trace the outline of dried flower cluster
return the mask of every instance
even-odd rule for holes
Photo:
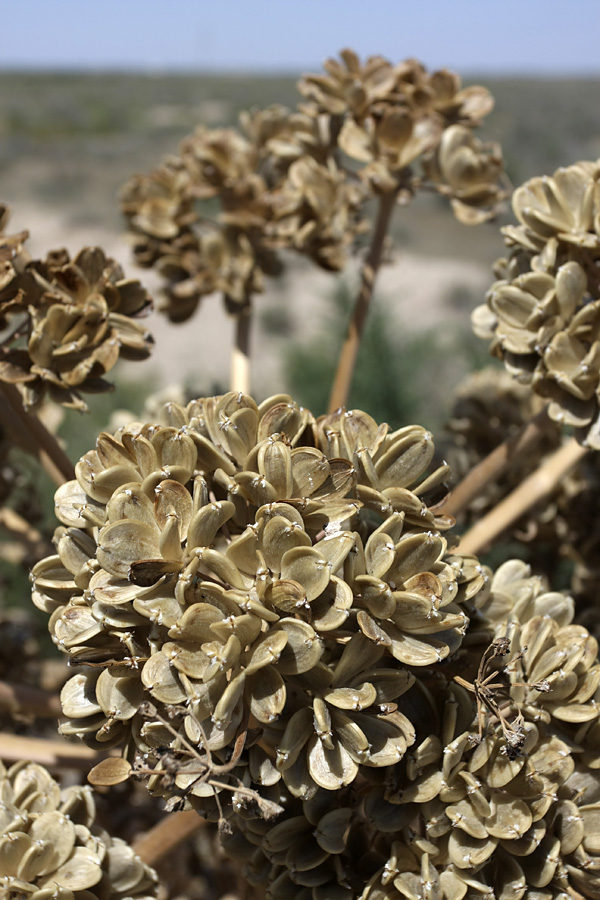
[[[92,669],[72,678],[62,693],[68,723],[62,729],[108,746],[132,739],[143,753],[172,742],[162,725],[140,718],[138,708],[144,698],[163,707],[185,704],[182,726],[189,741],[218,753],[231,750],[251,719],[263,736],[249,750],[250,772],[258,784],[283,780],[293,794],[307,798],[319,787],[335,789],[354,780],[361,765],[386,766],[401,758],[414,738],[412,724],[396,710],[395,700],[409,688],[414,678],[402,666],[434,665],[458,647],[466,624],[455,573],[443,559],[446,544],[433,512],[422,498],[447,474],[443,467],[426,476],[433,454],[431,435],[415,425],[392,434],[359,411],[334,416],[319,422],[287,397],[273,397],[258,407],[249,396],[231,394],[166,409],[167,425],[133,426],[99,437],[96,449],[81,459],[76,468],[77,479],[57,491],[56,508],[63,525],[56,533],[57,556],[42,561],[33,570],[34,602],[51,614],[50,632],[74,663],[88,662]]]
[[[434,451],[431,435],[414,425],[392,433],[359,410],[317,419],[283,395],[258,405],[248,396],[233,393],[180,405],[166,404],[162,425],[134,424],[104,435],[76,467],[77,479],[57,491],[56,553],[33,568],[34,603],[50,614],[50,630],[57,645],[82,669],[62,689],[63,733],[79,736],[95,747],[123,747],[123,778],[131,771],[146,779],[151,792],[167,797],[169,809],[190,806],[223,825],[226,850],[246,862],[248,878],[274,898],[422,896],[429,880],[443,897],[462,898],[469,891],[516,891],[596,883],[593,847],[581,829],[560,825],[571,812],[579,823],[592,817],[597,796],[582,788],[592,761],[599,671],[596,642],[582,626],[572,626],[573,604],[561,594],[546,592],[521,562],[505,564],[494,577],[471,557],[452,556],[443,533],[451,523],[434,512],[448,467],[430,470]]]
[[[157,266],[165,281],[168,316],[174,321],[184,321],[193,313],[202,297],[217,291],[223,295],[230,312],[244,307],[254,293],[264,290],[264,276],[277,275],[282,267],[275,251],[291,247],[304,253],[325,269],[340,270],[346,261],[346,252],[360,228],[359,212],[365,193],[339,169],[329,151],[315,148],[316,156],[309,154],[310,147],[286,148],[285,139],[294,135],[294,115],[278,108],[250,115],[243,134],[231,128],[211,130],[200,127],[181,144],[179,156],[171,157],[149,175],[134,177],[122,191],[122,209],[134,234],[135,260],[142,266]],[[201,215],[201,201],[216,197],[221,208],[216,221]]]
[[[74,468],[36,418],[25,415],[15,401],[17,384],[32,411],[46,398],[84,410],[83,392],[109,388],[105,376],[120,356],[144,359],[152,339],[135,319],[151,305],[147,293],[98,248],[83,249],[73,261],[63,249],[32,261],[24,248],[28,233],[6,234],[7,210],[0,208],[0,373],[5,437],[42,456],[56,481],[54,550],[31,571],[33,603],[48,616],[51,637],[75,671],[60,679],[61,733],[102,752],[87,781],[138,804],[138,821],[145,821],[151,795],[164,799],[167,813],[193,811],[219,827],[204,830],[206,852],[216,831],[248,896],[283,900],[600,900],[600,672],[595,605],[600,579],[597,503],[598,463],[559,427],[566,422],[590,448],[600,449],[600,164],[581,163],[521,186],[512,203],[519,224],[503,229],[509,251],[474,325],[511,373],[480,373],[459,392],[449,428],[456,445],[449,455],[465,479],[448,498],[449,465],[436,454],[431,433],[416,424],[394,430],[344,406],[393,208],[425,189],[445,195],[462,223],[488,220],[503,199],[501,151],[480,143],[474,133],[493,105],[489,93],[446,70],[430,73],[415,59],[396,64],[346,51],[297,83],[301,99],[294,111],[278,106],[242,114],[239,128],[198,129],[155,172],[132,179],[121,195],[139,263],[160,270],[172,321],[189,319],[203,296],[219,291],[237,318],[231,392],[188,402],[156,402],[146,419],[103,432]],[[37,642],[18,617],[1,617],[2,632],[17,643],[2,652],[3,728],[21,720],[13,743],[23,759],[7,770],[0,762],[0,895],[8,900],[150,900],[159,891],[152,863],[172,822],[176,846],[196,823],[195,815],[168,817],[138,843],[145,861],[98,824],[91,787],[61,787],[24,752],[37,715],[53,715],[57,699],[34,671]],[[295,250],[326,270],[340,270],[363,232],[364,204],[375,197],[376,215],[348,334],[341,353],[327,415],[317,418],[284,393],[257,403],[246,390],[251,299],[280,268],[283,252]],[[512,523],[529,559],[547,573],[573,562],[573,600],[515,558],[492,569],[470,554]],[[4,527],[42,552],[44,539],[21,509],[4,509]],[[541,474],[537,508],[522,504],[541,456],[551,463]],[[490,512],[458,540],[450,514],[467,509],[462,522]],[[524,458],[510,459],[512,443],[489,453],[513,434]],[[122,784],[130,778],[145,782],[147,794]],[[206,897],[226,895],[223,883]]]
[[[398,700],[411,688],[419,668],[436,665],[460,645],[467,622],[461,578],[444,559],[446,543],[439,529],[447,526],[426,503],[447,473],[444,467],[427,475],[434,451],[430,434],[415,425],[391,434],[359,410],[316,421],[287,397],[273,397],[258,407],[249,396],[230,394],[181,406],[168,405],[165,425],[134,425],[104,436],[76,467],[77,480],[57,491],[56,510],[63,525],[55,535],[57,554],[33,568],[34,602],[51,614],[50,628],[57,645],[85,668],[63,688],[64,733],[77,734],[97,746],[125,745],[131,762],[148,770],[152,791],[183,798],[211,817],[230,804],[218,791],[250,788],[267,801],[288,793],[301,800],[351,784],[365,768],[386,768],[400,761],[416,736],[411,720],[398,709]]]
[[[80,392],[108,391],[111,387],[104,377],[120,358],[144,360],[150,353],[153,338],[136,320],[136,316],[150,309],[152,301],[138,281],[125,279],[119,266],[98,248],[84,248],[73,261],[65,250],[50,252],[45,260],[32,260],[23,247],[27,232],[12,236],[0,234],[0,321],[4,329],[0,339],[0,380],[22,386],[25,408],[37,409],[47,394],[55,401],[69,407],[87,409]],[[5,224],[9,214],[3,206],[0,217],[0,230]]]
[[[7,770],[0,761],[0,894],[7,900],[123,900],[151,900],[157,896],[156,875],[132,850],[123,840],[113,837],[96,823],[96,809],[91,788],[72,786],[62,790],[44,767],[33,763],[19,762]]]
[[[310,101],[301,108],[313,117],[327,116],[334,125],[338,146],[350,159],[363,164],[358,174],[374,193],[401,192],[404,202],[419,186],[419,180],[410,168],[419,158],[423,161],[425,176],[440,193],[450,197],[456,217],[464,223],[476,223],[490,218],[503,195],[498,183],[503,170],[500,150],[497,145],[484,145],[474,137],[473,130],[493,108],[493,97],[481,86],[462,88],[459,76],[445,69],[429,74],[421,63],[413,59],[394,65],[380,56],[370,57],[363,66],[354,52],[346,50],[341,53],[341,62],[332,59],[325,62],[326,75],[306,75],[299,83],[299,90]]]
[[[519,225],[504,227],[503,232],[511,254],[496,265],[497,279],[488,294],[486,304],[474,312],[474,327],[477,335],[491,340],[491,351],[502,359],[511,374],[531,386],[534,392],[549,401],[549,414],[553,420],[574,426],[579,439],[594,449],[600,449],[600,345],[598,339],[600,324],[600,236],[598,163],[583,162],[558,170],[550,177],[532,178],[514,192],[512,204]]]
[[[341,62],[330,60],[325,64],[326,74],[304,76],[297,87],[305,99],[293,112],[278,105],[242,115],[241,130],[199,128],[182,143],[178,152],[150,174],[134,177],[122,191],[122,208],[134,237],[135,258],[142,266],[157,266],[164,279],[168,314],[175,322],[189,318],[204,295],[221,292],[230,311],[246,306],[251,295],[263,289],[264,278],[280,271],[277,251],[293,248],[327,270],[339,270],[345,265],[348,250],[365,227],[359,213],[371,194],[398,194],[404,203],[425,183],[449,197],[460,221],[476,223],[492,216],[504,194],[498,184],[503,171],[500,151],[495,145],[483,146],[472,133],[493,106],[492,97],[483,87],[461,88],[458,76],[444,69],[430,74],[414,59],[394,66],[382,57],[371,57],[363,65],[352,51],[345,50]],[[217,219],[203,215],[201,202],[212,197],[220,202]],[[418,159],[423,162],[422,172],[413,168]]]
[[[599,887],[595,837],[598,798],[595,749],[600,677],[596,641],[582,628],[572,625],[573,603],[562,594],[545,591],[539,578],[532,578],[526,565],[515,560],[502,565],[474,600],[480,618],[471,610],[471,627],[453,669],[466,673],[475,664],[471,643],[482,625],[495,636],[470,684],[460,675],[451,686],[430,685],[435,700],[429,726],[414,745],[404,769],[398,767],[383,788],[380,816],[389,823],[386,836],[389,855],[371,876],[361,898],[439,897],[448,900],[475,896],[560,898],[577,895],[594,898]],[[469,694],[475,696],[488,721],[481,737],[474,732]],[[385,847],[380,835],[371,837],[371,847]],[[502,657],[510,662],[504,669],[496,667]]]

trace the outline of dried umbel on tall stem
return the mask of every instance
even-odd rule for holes
[[[429,74],[414,60],[396,66],[376,56],[362,64],[351,50],[342,51],[342,62],[326,61],[327,75],[307,75],[298,82],[298,90],[306,99],[293,112],[279,105],[241,115],[241,130],[199,128],[181,143],[178,154],[167,159],[153,173],[133,178],[122,190],[122,208],[133,234],[136,259],[141,265],[157,267],[165,280],[166,311],[173,322],[187,320],[203,297],[216,291],[223,295],[227,310],[238,318],[235,339],[232,390],[249,390],[249,326],[253,295],[263,290],[265,277],[280,272],[279,250],[296,250],[327,271],[341,271],[366,224],[360,219],[366,199],[376,194],[381,206],[363,272],[357,307],[330,409],[345,405],[355,360],[393,208],[398,197],[404,204],[423,186],[449,196],[458,219],[468,222],[482,221],[493,215],[504,193],[499,185],[503,165],[498,148],[482,147],[471,133],[493,106],[490,94],[482,87],[461,88],[459,77],[446,70]],[[201,205],[205,199],[218,200],[218,213]]]
[[[224,297],[228,309],[235,314],[254,294],[263,290],[265,276],[278,275],[281,265],[275,251],[295,248],[326,269],[337,270],[343,266],[358,225],[358,212],[367,195],[349,181],[332,156],[333,144],[325,129],[313,135],[315,143],[303,138],[313,127],[307,117],[278,108],[247,114],[243,120],[244,134],[232,129],[198,129],[181,143],[178,156],[171,157],[149,175],[135,177],[122,189],[121,206],[133,233],[136,261],[143,266],[156,266],[165,279],[166,311],[173,321],[185,321],[195,310],[202,297],[219,291]],[[217,216],[203,214],[202,201],[214,198],[220,203]]]
[[[351,166],[370,193],[378,197],[378,208],[369,251],[361,270],[361,283],[345,341],[342,348],[328,406],[331,412],[347,403],[354,368],[394,208],[398,199],[405,206],[418,190],[429,187],[451,198],[453,210],[460,221],[471,224],[485,221],[494,215],[504,194],[499,184],[503,172],[499,147],[483,147],[471,131],[492,108],[492,98],[484,88],[476,87],[461,90],[459,77],[446,70],[430,74],[414,59],[394,66],[382,57],[371,57],[363,65],[352,51],[344,50],[340,61],[330,59],[325,63],[326,75],[307,75],[299,82],[299,89],[308,99],[302,110],[317,118],[328,117],[331,131],[337,134],[338,152],[349,159]]]
[[[277,275],[282,269],[276,250],[295,248],[326,269],[341,269],[358,226],[358,213],[366,195],[346,180],[326,146],[324,154],[310,155],[310,146],[291,153],[284,147],[284,137],[305,126],[286,110],[268,117],[268,111],[247,116],[244,135],[233,129],[199,129],[183,141],[178,154],[149,175],[133,178],[122,191],[122,208],[134,233],[136,259],[140,265],[156,265],[165,280],[166,312],[175,323],[189,319],[203,296],[217,292],[222,293],[227,311],[237,318],[232,371],[232,388],[249,390],[249,330],[253,295],[264,290],[264,277]],[[212,198],[218,199],[219,211],[215,220],[202,214],[202,201]]]
[[[501,154],[497,144],[486,148],[475,140],[472,131],[493,108],[493,99],[485,88],[477,86],[462,89],[458,75],[445,69],[430,74],[416,59],[394,64],[381,57],[369,57],[363,65],[352,50],[343,50],[340,61],[331,58],[324,65],[327,75],[306,75],[299,81],[299,90],[309,100],[301,107],[309,116],[330,118],[340,151],[359,164],[358,174],[374,194],[399,192],[404,203],[426,180],[430,186],[453,199],[453,209],[458,219],[470,223],[491,218],[504,194],[498,183],[503,171]],[[425,163],[422,171],[412,168],[417,161]]]

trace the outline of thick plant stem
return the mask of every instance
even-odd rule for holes
[[[133,843],[133,849],[147,865],[153,866],[176,846],[204,825],[204,821],[195,810],[187,810],[173,813],[166,816],[152,828],[135,839]]]
[[[250,335],[252,312],[251,302],[249,297],[242,308],[236,313],[235,340],[231,360],[231,376],[230,380],[231,390],[248,394],[250,390]]]
[[[397,196],[397,190],[381,195],[379,202],[379,207],[369,251],[362,266],[360,287],[345,340],[341,349],[328,407],[328,412],[333,412],[339,408],[346,406],[356,361],[374,288],[376,277],[381,264],[385,240]]]
[[[95,763],[109,754],[105,753],[100,754],[92,749],[82,745],[69,743],[64,740],[47,740],[0,733],[0,759],[6,762],[14,762],[22,760],[32,761],[51,768],[74,768],[86,771]]]
[[[20,446],[39,459],[41,465],[54,482],[58,486],[74,478],[74,467],[54,436],[46,428],[36,415],[25,411],[19,391],[14,385],[0,381],[0,422],[7,434]]]
[[[455,517],[467,507],[472,500],[478,496],[489,482],[498,478],[515,458],[519,457],[530,451],[535,444],[542,438],[549,421],[546,408],[540,412],[520,429],[520,430],[497,447],[468,473],[465,477],[449,494],[438,510],[444,514]]]
[[[1,541],[0,546],[0,558],[16,564],[28,558],[33,559],[39,559],[44,556],[50,555],[55,552],[53,545],[41,533],[14,510],[8,507],[3,507],[0,511],[0,528],[5,529],[8,534],[14,537],[15,541]]]
[[[0,710],[8,712],[12,715],[31,716],[41,718],[58,719],[62,714],[59,697],[55,694],[41,689],[5,681],[0,681]]]
[[[535,504],[549,495],[566,475],[582,460],[589,450],[577,443],[575,439],[571,439],[543,462],[541,466],[463,536],[455,552],[459,554],[477,554],[485,548],[500,534]]]

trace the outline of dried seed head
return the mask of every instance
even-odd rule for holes
[[[0,840],[0,889],[5,896],[45,896],[47,892],[67,896],[77,896],[81,891],[90,900],[116,900],[125,895],[142,900],[157,896],[158,886],[155,873],[139,858],[123,840],[112,837],[95,823],[95,805],[90,787],[70,787],[62,790],[43,766],[20,761],[7,770],[0,764],[0,787],[3,824]],[[103,765],[118,766],[125,761],[106,759]]]
[[[37,409],[47,391],[55,401],[71,407],[87,409],[80,392],[109,390],[111,385],[103,378],[119,358],[144,359],[149,355],[153,341],[151,335],[134,318],[151,308],[152,300],[138,282],[126,279],[115,260],[107,259],[100,248],[84,248],[73,261],[66,251],[54,251],[44,259],[15,264],[17,251],[13,246],[10,278],[0,293],[0,317],[21,316],[23,320],[13,337],[26,337],[27,347],[8,349],[4,354],[0,366],[0,379],[22,386],[26,408]],[[2,253],[0,237],[0,261]]]
[[[600,357],[596,335],[600,304],[600,282],[597,275],[600,246],[597,209],[598,163],[583,162],[556,171],[552,176],[531,179],[514,192],[513,209],[520,224],[502,229],[512,255],[499,266],[500,280],[493,285],[487,296],[487,307],[479,307],[473,316],[476,334],[491,340],[491,352],[503,359],[511,374],[530,384],[537,394],[549,401],[548,412],[553,421],[575,426],[579,439],[595,449],[600,446],[598,423],[599,409]]]
[[[57,533],[57,555],[38,563],[33,572],[35,603],[51,615],[50,628],[56,644],[85,669],[63,687],[64,731],[106,748],[130,739],[144,757],[153,791],[184,792],[207,814],[218,813],[206,773],[234,761],[219,782],[233,787],[238,759],[264,786],[282,780],[294,796],[308,798],[320,788],[332,790],[353,782],[362,766],[381,768],[398,762],[415,739],[414,725],[402,711],[402,698],[416,680],[411,671],[435,666],[460,646],[467,622],[455,569],[445,561],[446,541],[437,526],[448,527],[426,504],[443,482],[445,467],[432,471],[432,435],[415,425],[392,433],[360,411],[344,412],[318,423],[288,397],[276,396],[258,406],[250,397],[233,393],[165,407],[165,425],[133,425],[99,437],[96,447],[76,465],[77,481],[57,492],[57,513],[65,524]],[[245,751],[249,726],[263,736]],[[172,754],[172,766],[157,752],[162,746]]]

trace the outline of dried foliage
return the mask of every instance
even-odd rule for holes
[[[35,604],[52,615],[50,629],[57,645],[91,670],[73,677],[63,689],[64,733],[75,733],[105,747],[132,741],[145,760],[157,748],[173,745],[162,720],[137,713],[143,700],[159,705],[166,720],[170,706],[187,741],[218,756],[239,755],[249,729],[260,728],[247,757],[253,786],[283,781],[292,794],[308,799],[319,787],[330,789],[353,782],[361,765],[386,766],[401,758],[415,737],[411,723],[398,712],[384,710],[411,686],[413,679],[404,669],[392,673],[393,661],[413,666],[433,665],[458,647],[467,623],[454,570],[443,559],[446,543],[427,498],[447,473],[447,466],[428,473],[434,450],[430,434],[415,425],[392,433],[359,410],[317,421],[288,397],[276,396],[257,406],[250,397],[230,394],[165,409],[166,425],[133,425],[102,437],[76,467],[77,479],[58,491],[55,506],[63,525],[54,536],[58,554],[39,563],[32,572]],[[198,771],[195,778],[174,780],[181,796],[198,797],[201,807],[208,790]],[[161,778],[153,775],[153,789],[161,791]]]
[[[331,59],[325,63],[326,75],[304,75],[297,87],[304,98],[293,111],[279,105],[242,114],[239,130],[199,128],[181,143],[178,154],[170,157],[149,175],[138,175],[123,188],[121,202],[133,236],[135,257],[140,265],[157,267],[165,282],[166,310],[172,321],[184,321],[193,313],[203,295],[220,292],[230,310],[236,310],[248,303],[251,295],[263,289],[264,277],[280,272],[279,250],[296,250],[326,270],[342,270],[357,237],[365,231],[364,206],[370,196],[391,193],[405,203],[419,190],[427,186],[449,197],[458,220],[471,224],[491,218],[505,194],[499,184],[503,169],[499,147],[481,144],[472,134],[494,103],[485,87],[461,88],[459,76],[447,70],[429,73],[415,59],[395,65],[380,57],[370,57],[363,65],[351,50],[344,50],[339,61]],[[213,198],[219,202],[217,218],[200,202]]]
[[[59,900],[150,900],[157,896],[158,888],[155,874],[132,850],[123,840],[113,837],[97,824],[94,798],[90,788],[73,786],[62,789],[43,766],[32,763],[20,762],[7,769],[0,763],[1,830],[0,835],[0,889],[6,900],[55,898]]]
[[[465,551],[447,507],[450,464],[438,461],[431,433],[417,424],[393,428],[341,403],[319,419],[284,393],[258,403],[237,385],[229,393],[182,402],[148,403],[151,421],[132,421],[102,433],[55,494],[54,551],[35,563],[31,573],[33,603],[49,618],[49,635],[75,672],[38,687],[37,636],[20,617],[1,616],[2,726],[14,731],[11,753],[23,757],[8,770],[0,763],[0,892],[10,900],[146,900],[159,890],[150,864],[169,825],[169,853],[194,830],[190,810],[206,819],[201,877],[172,876],[170,891],[217,899],[231,892],[231,872],[238,873],[238,896],[284,900],[563,900],[600,898],[600,667],[596,635],[598,466],[560,427],[567,423],[590,447],[598,448],[598,234],[598,165],[580,163],[520,187],[512,200],[519,225],[503,229],[510,253],[474,323],[513,375],[481,373],[459,392],[451,417],[449,458],[466,484],[463,522],[493,514],[544,468],[544,457],[575,446],[578,468],[542,488],[543,503],[526,511],[513,534],[539,574],[520,558],[491,567]],[[171,320],[188,320],[203,296],[217,291],[247,326],[252,297],[281,266],[281,251],[297,250],[325,269],[339,270],[358,243],[367,199],[376,197],[375,224],[338,378],[345,396],[394,206],[429,188],[448,198],[457,219],[474,225],[491,217],[503,196],[501,153],[473,134],[493,103],[484,87],[464,87],[449,70],[429,73],[414,59],[395,65],[377,56],[362,62],[348,49],[321,74],[302,77],[295,111],[276,106],[243,114],[238,128],[198,129],[155,172],[132,179],[121,196],[139,263],[161,271]],[[143,359],[152,341],[134,319],[151,301],[99,248],[29,260],[25,234],[0,236],[0,315],[5,326],[0,379],[19,385],[31,410],[47,399],[84,409],[81,392],[108,387],[104,376],[120,355]],[[173,814],[136,842],[144,859],[98,824],[90,787],[60,787],[42,766],[25,760],[25,747],[49,751],[36,716],[60,681],[61,731],[82,752],[80,766],[94,756],[87,780],[106,798],[106,817],[138,832],[156,797]],[[18,407],[18,428],[4,415],[5,440],[53,448],[51,436]],[[40,547],[44,537],[13,510],[0,521],[16,540]],[[494,451],[523,432],[534,419],[537,441],[521,459]],[[573,598],[553,588],[551,579],[563,559],[573,562]],[[246,327],[237,333],[237,352],[248,355]],[[210,836],[218,834],[230,865],[215,853]],[[4,384],[3,395],[14,414],[15,389]],[[66,765],[52,741],[52,764]],[[545,400],[551,421],[539,426]]]
[[[600,680],[596,641],[583,626],[572,626],[573,604],[561,594],[546,591],[521,562],[506,563],[494,576],[472,559],[453,556],[443,535],[450,523],[435,514],[435,500],[448,468],[430,469],[434,452],[431,436],[416,425],[391,433],[358,410],[316,420],[288,397],[276,396],[257,406],[250,397],[233,394],[165,407],[163,425],[134,424],[107,435],[76,465],[77,479],[57,492],[57,553],[33,568],[34,602],[51,615],[50,629],[57,646],[83,669],[62,688],[63,734],[76,734],[94,747],[122,746],[126,760],[102,768],[95,778],[110,784],[136,773],[174,809],[190,806],[221,825],[226,851],[248,860],[248,877],[274,897],[296,896],[307,887],[314,897],[371,895],[429,866],[460,895],[476,871],[481,884],[496,891],[500,860],[519,848],[513,867],[524,889],[544,886],[555,878],[560,834],[553,829],[565,803],[583,821],[571,775],[585,770],[588,731],[599,715],[594,699]],[[570,832],[564,882],[573,866],[588,880],[595,878],[578,830],[577,844]]]
[[[121,269],[114,260],[107,259],[100,248],[85,248],[72,261],[65,249],[52,252],[43,260],[31,260],[23,247],[27,232],[13,236],[0,236],[0,321],[4,327],[0,339],[0,381],[22,386],[25,409],[37,410],[47,393],[57,403],[82,410],[87,408],[80,392],[111,390],[111,385],[103,378],[120,358],[144,360],[151,351],[152,337],[134,318],[151,308],[152,301],[139,282],[125,279]],[[9,217],[3,207],[0,228]]]
[[[595,449],[600,449],[599,401],[600,357],[598,334],[600,319],[600,282],[598,276],[600,239],[599,172],[598,163],[583,162],[557,170],[552,177],[533,178],[515,191],[512,203],[519,225],[502,229],[511,255],[496,264],[497,278],[487,297],[487,305],[475,310],[473,321],[476,334],[491,341],[491,351],[505,361],[507,369],[549,402],[548,408],[551,419],[574,427],[579,440]]]

